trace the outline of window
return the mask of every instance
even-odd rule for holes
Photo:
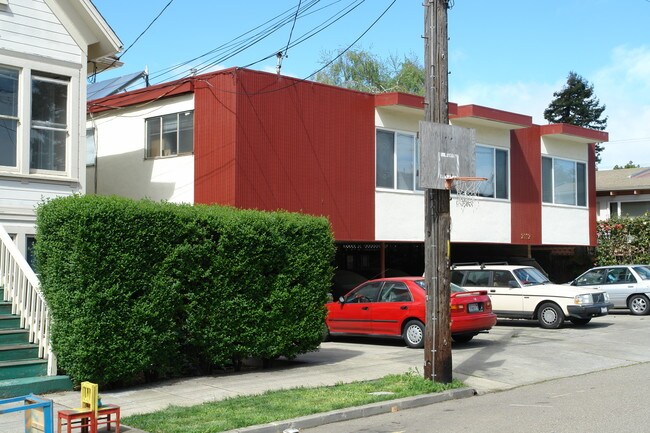
[[[544,203],[548,203],[579,206],[585,207],[587,205],[586,178],[586,164],[584,163],[556,158],[542,157],[542,199]]]
[[[628,217],[636,217],[645,215],[646,213],[650,211],[650,202],[646,201],[637,201],[633,202],[620,202],[621,210],[621,216]]]
[[[18,114],[18,71],[10,68],[0,67],[0,166],[16,167],[17,163],[16,157],[17,153],[17,138]]]
[[[95,128],[87,128],[86,131],[86,166],[94,166],[96,161],[96,156],[95,133]]]
[[[414,134],[401,133],[384,130],[377,130],[376,137],[376,186],[379,188],[385,188],[409,191],[422,190],[419,184],[419,143]]]
[[[41,73],[35,73],[32,77],[32,84],[31,95],[32,99],[31,110],[32,115],[30,137],[30,168],[39,170],[66,171],[66,152],[68,132],[68,79]]]
[[[377,300],[379,291],[382,285],[382,282],[372,282],[363,285],[355,289],[347,295],[345,299],[345,303],[357,303],[376,302]]]
[[[37,272],[36,258],[35,253],[35,248],[36,238],[32,235],[27,235],[25,239],[26,241],[26,260],[34,272]]]
[[[478,192],[478,196],[503,199],[508,199],[509,195],[508,154],[507,150],[479,145],[476,145],[475,156],[476,176],[488,179],[480,183]]]
[[[193,153],[193,111],[187,111],[185,112],[177,113],[151,118],[145,120],[146,130],[146,157],[149,158],[187,154]]]

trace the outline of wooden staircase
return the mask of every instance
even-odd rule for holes
[[[47,360],[39,357],[38,345],[29,342],[29,332],[20,326],[20,317],[13,314],[11,302],[1,301],[2,290],[0,287],[0,398],[14,397],[31,393],[38,394],[57,391],[72,390],[72,384],[69,377],[60,375],[52,376],[47,376]]]

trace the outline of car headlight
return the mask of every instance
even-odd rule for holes
[[[589,304],[593,303],[592,296],[591,294],[582,294],[574,297],[574,303],[579,305],[584,304]]]
[[[604,298],[605,302],[609,302],[610,298],[609,294],[607,293],[609,292],[604,292]]]

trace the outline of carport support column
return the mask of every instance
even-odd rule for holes
[[[450,191],[446,189],[425,189],[425,275],[427,288],[424,362],[424,377],[439,383],[450,383],[452,379],[452,363],[450,321],[450,277],[449,258],[450,236]],[[448,113],[447,12],[450,0],[428,0],[425,7],[425,121],[445,124],[449,124]]]

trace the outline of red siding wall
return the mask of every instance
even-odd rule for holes
[[[236,206],[236,193],[235,184],[236,170],[236,77],[234,70],[195,80],[195,110],[194,114],[195,130],[194,141],[195,163],[195,173],[194,198],[196,203],[211,204],[215,203]]]
[[[373,96],[261,72],[239,69],[210,79],[210,84],[200,87],[197,81],[195,116],[196,138],[195,149],[195,198],[197,202],[230,204],[237,207],[265,210],[285,210],[329,217],[337,240],[374,240],[374,145],[375,137]]]
[[[511,215],[511,244],[528,245],[540,245],[542,241],[541,170],[541,141],[539,133],[539,127],[533,126],[528,128],[511,131]]]

